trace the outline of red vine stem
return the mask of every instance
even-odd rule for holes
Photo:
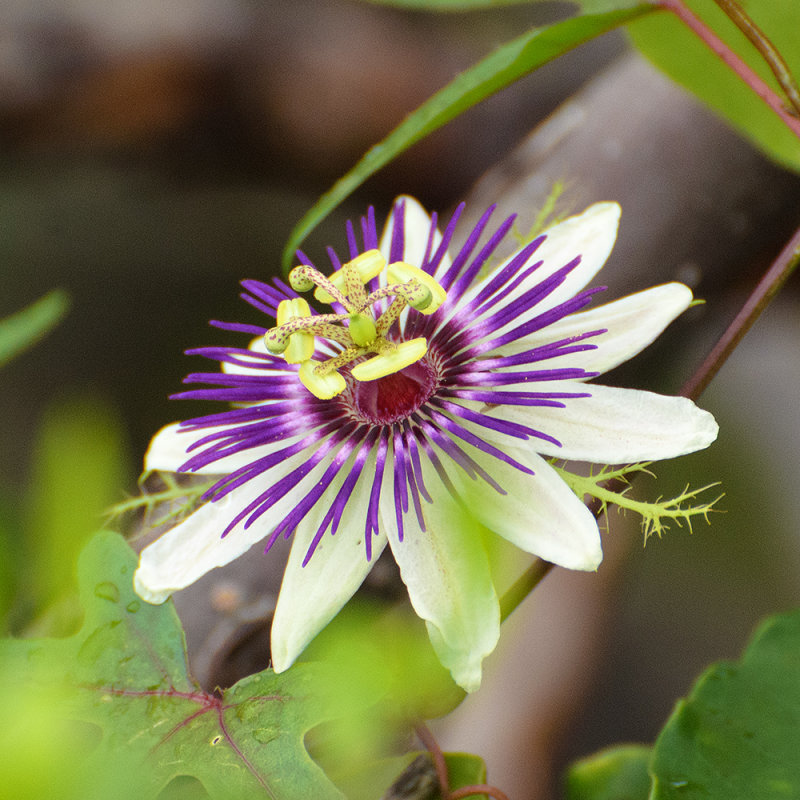
[[[721,39],[684,5],[683,0],[656,0],[656,5],[675,14],[683,22],[769,106],[793,132],[800,139],[800,119],[787,112],[783,101],[764,80],[763,80]]]
[[[433,759],[441,794],[443,800],[458,800],[479,794],[489,795],[497,800],[509,800],[508,796],[498,788],[487,784],[480,784],[465,786],[451,792],[449,785],[449,776],[445,757],[433,734],[425,724],[421,722],[415,726],[416,734]]]
[[[496,787],[484,784],[463,787],[449,794],[447,800],[459,800],[479,794],[489,795],[497,800],[509,800],[508,796]]]
[[[741,340],[770,302],[778,293],[800,261],[800,227],[763,276],[734,319],[701,365],[681,389],[680,394],[695,400],[700,396]]]
[[[681,389],[679,393],[696,401],[741,340],[783,285],[800,261],[800,228],[765,274],[728,328],[701,365]],[[787,112],[780,97],[712,31],[683,4],[682,0],[654,0],[658,6],[675,14],[759,96],[765,101],[794,133],[800,138],[800,120]],[[500,598],[501,618],[503,622],[535,588],[552,569],[554,565],[537,558]],[[731,0],[723,0],[722,6],[732,6]]]
[[[444,755],[435,738],[429,728],[424,723],[420,722],[415,726],[415,731],[418,737],[424,746],[429,752],[433,760],[437,775],[441,791],[442,797],[447,800],[450,796],[448,769]]]
[[[760,53],[783,90],[793,110],[791,112],[795,117],[800,117],[800,92],[783,57],[778,50],[756,24],[734,0],[715,0],[716,3],[734,23]]]

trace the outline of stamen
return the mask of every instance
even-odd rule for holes
[[[339,394],[346,388],[346,383],[343,377],[333,369],[326,374],[319,374],[317,368],[321,363],[309,359],[302,364],[298,373],[300,381],[312,394],[320,399],[330,399]]]
[[[265,345],[269,352],[275,355],[285,352],[295,337],[310,337],[311,345],[308,357],[314,353],[313,340],[314,335],[321,335],[341,341],[338,335],[338,330],[331,323],[342,321],[346,316],[333,314],[325,315],[312,315],[307,302],[301,298],[282,301],[278,308],[277,319],[283,321],[278,326],[269,330],[265,335]],[[307,359],[301,358],[296,361],[289,361],[289,363],[298,363]],[[351,340],[347,337],[343,343],[349,344]]]
[[[392,283],[408,283],[414,280],[428,289],[432,296],[431,303],[421,308],[416,309],[427,315],[434,313],[442,304],[446,298],[446,292],[433,277],[422,270],[410,264],[403,262],[395,262],[388,265],[387,270],[388,280]]]
[[[364,354],[367,349],[352,345],[338,355],[318,364],[315,369],[315,372],[320,375],[326,375],[328,372],[337,370],[353,361],[356,358]]]
[[[399,371],[408,366],[420,360],[427,353],[427,341],[423,338],[417,338],[397,345],[393,350],[376,356],[353,367],[351,373],[356,380],[365,381],[375,380]]]
[[[378,250],[370,250],[361,254],[340,269],[333,273],[328,280],[341,296],[342,290],[348,297],[353,289],[347,287],[347,272],[353,274],[349,268],[354,267],[361,281],[361,290],[363,294],[363,286],[379,275],[386,265],[386,261]],[[327,291],[328,287],[318,282],[314,295],[315,299],[323,303],[329,304],[335,299],[342,302],[333,292]]]
[[[311,318],[311,311],[307,301],[301,298],[280,301],[277,311],[278,328],[268,332],[265,336],[265,344],[268,350],[274,354],[283,353],[287,363],[301,363],[312,357],[315,348],[313,335],[299,330],[293,332],[291,321],[296,319]]]
[[[290,271],[289,280],[295,291],[307,291],[316,286],[314,297],[322,302],[337,303],[348,313],[313,315],[306,301],[299,298],[283,301],[278,305],[277,326],[265,334],[266,348],[273,354],[285,353],[286,361],[302,364],[298,374],[304,386],[319,399],[329,399],[341,393],[346,388],[346,382],[339,369],[368,354],[376,355],[352,367],[350,374],[357,381],[372,381],[397,373],[420,360],[428,351],[425,337],[398,343],[385,338],[390,328],[407,306],[429,315],[444,303],[446,293],[433,277],[412,265],[399,261],[388,265],[378,249],[372,249],[353,258],[327,277],[310,265],[302,264]],[[322,362],[313,360],[316,335],[344,346],[340,353]],[[389,283],[367,295],[364,287],[386,268]],[[376,323],[374,306],[386,298],[394,298]]]

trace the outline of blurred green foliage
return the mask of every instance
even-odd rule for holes
[[[68,308],[69,302],[66,294],[58,289],[49,293],[20,311],[12,315],[0,320],[0,367],[43,337],[62,319]]]
[[[652,750],[649,746],[631,744],[612,747],[572,764],[566,776],[566,800],[647,800],[650,792],[651,780],[648,768]]]
[[[126,439],[121,421],[115,409],[98,397],[86,395],[54,400],[47,408],[41,421],[31,457],[31,472],[26,494],[20,503],[16,532],[0,530],[9,554],[9,594],[18,591],[10,624],[16,631],[29,626],[33,619],[38,618],[30,632],[53,634],[72,631],[80,615],[75,602],[74,570],[78,555],[92,531],[101,526],[105,509],[120,496],[130,478]]]

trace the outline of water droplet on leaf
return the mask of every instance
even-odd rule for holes
[[[277,738],[278,736],[278,730],[270,727],[263,728],[257,728],[252,732],[255,739],[261,743],[265,744]]]
[[[133,600],[126,606],[126,610],[130,613],[136,613],[140,609],[141,605],[138,600]]]
[[[96,597],[114,602],[118,602],[119,598],[119,590],[115,583],[106,581],[99,583],[95,586],[94,593]]]

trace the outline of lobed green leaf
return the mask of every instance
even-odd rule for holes
[[[703,674],[688,697],[679,703],[656,741],[651,768],[654,778],[652,800],[781,800],[800,797],[800,625],[800,609],[768,619],[761,625],[739,662],[719,662]]]
[[[154,607],[137,598],[131,582],[137,556],[116,534],[99,534],[88,544],[79,564],[81,599],[86,614],[82,628],[67,639],[5,640],[0,643],[0,670],[5,688],[4,708],[17,711],[5,725],[16,733],[3,751],[7,764],[14,761],[19,731],[37,719],[36,747],[19,751],[21,756],[40,751],[41,775],[32,772],[2,776],[3,786],[15,786],[15,796],[156,798],[188,779],[211,800],[243,797],[276,800],[339,800],[343,797],[305,750],[304,734],[332,714],[316,687],[321,673],[315,665],[302,664],[279,676],[268,670],[245,679],[218,695],[200,690],[189,674],[182,629],[171,603]],[[68,779],[58,769],[64,760],[72,766]],[[42,794],[49,785],[58,786],[58,794]],[[64,734],[51,742],[55,730]]]
[[[652,748],[644,745],[627,744],[611,747],[576,762],[570,766],[566,778],[566,800],[648,800],[651,784],[651,780],[648,769]]]

